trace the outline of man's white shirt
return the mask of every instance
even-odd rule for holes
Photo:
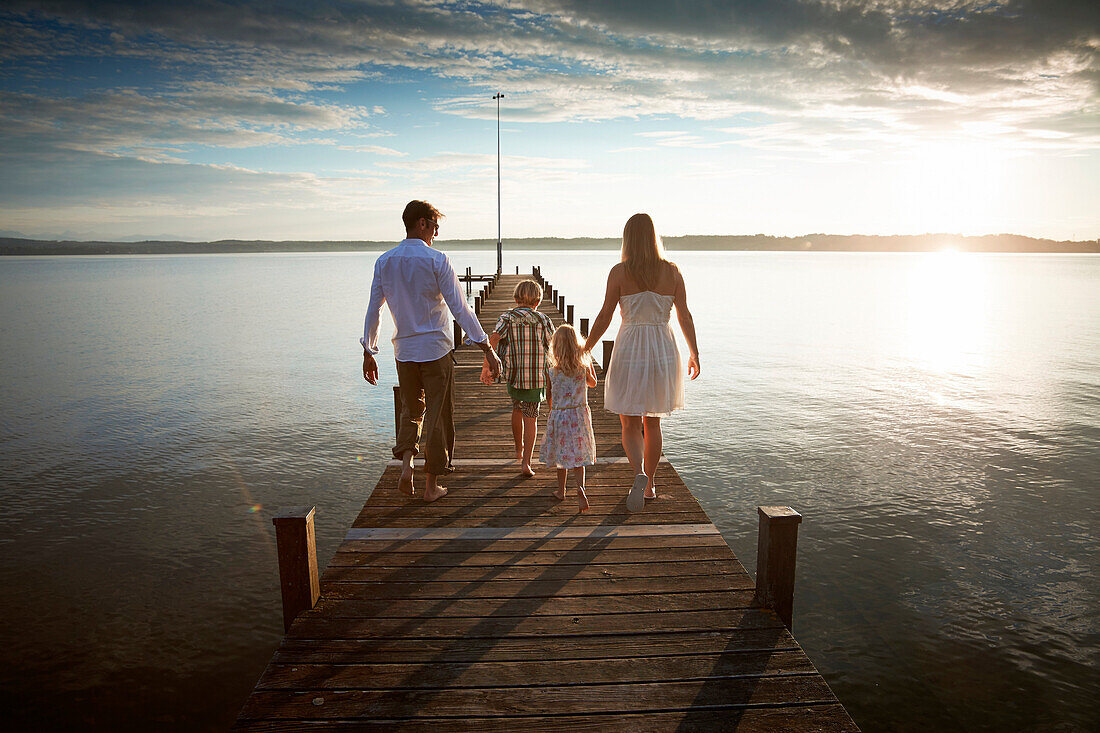
[[[446,255],[417,238],[409,238],[379,256],[375,265],[361,343],[366,351],[376,355],[382,305],[387,304],[396,326],[392,340],[396,361],[428,362],[441,358],[454,348],[449,311],[472,341],[483,343],[488,339],[471,308],[467,304],[458,279]]]

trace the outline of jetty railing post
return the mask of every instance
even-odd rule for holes
[[[798,527],[802,519],[801,515],[789,506],[759,506],[758,510],[759,518],[757,569],[754,605],[774,610],[789,630],[792,626],[795,570]]]
[[[605,374],[608,369],[611,362],[614,344],[614,340],[602,340],[603,350],[603,363],[602,367]]]
[[[565,306],[565,295],[558,295],[558,310],[564,314],[566,309]]]
[[[571,325],[575,324],[574,323],[574,305],[571,304],[566,307],[567,314],[566,317],[567,322]]]
[[[402,407],[400,395],[400,389],[399,385],[393,385],[394,411],[395,419],[394,423],[395,433],[395,444],[398,440],[400,435],[400,427]]]
[[[456,320],[453,320],[454,340],[454,349],[457,350],[462,344],[462,331],[461,327]]]
[[[515,267],[515,274],[518,275],[519,275],[519,267],[517,264]]]
[[[474,309],[475,315],[480,315],[482,299],[480,294],[474,297]]]
[[[580,318],[580,335],[583,337],[587,337],[589,333],[589,318]]]
[[[315,607],[319,594],[319,579],[317,567],[314,522],[315,507],[293,507],[282,511],[273,517],[276,534],[284,623],[284,630],[288,632],[293,622],[299,614]]]

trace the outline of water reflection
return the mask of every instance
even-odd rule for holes
[[[748,568],[755,567],[755,504],[790,504],[804,512],[794,626],[799,640],[865,730],[1092,729],[1095,715],[1100,510],[1096,490],[1100,452],[1100,258],[674,252],[688,284],[704,362],[703,378],[688,384],[688,410],[666,421],[666,451]],[[377,478],[392,436],[392,393],[363,385],[358,348],[373,254],[0,259],[0,464],[1,601],[7,624],[3,687],[15,710],[39,727],[93,725],[98,720],[131,720],[135,729],[225,729],[282,636],[270,520],[273,507],[316,503],[318,560],[327,561]],[[505,266],[538,264],[584,318],[596,314],[615,252],[509,253]],[[494,267],[495,253],[455,253],[456,269]],[[393,361],[382,359],[382,382],[394,383]]]
[[[985,340],[988,335],[987,267],[981,256],[949,250],[920,256],[918,260],[911,263],[906,292],[907,316],[905,324],[910,355],[917,364],[939,373],[961,373],[971,375],[985,363]]]

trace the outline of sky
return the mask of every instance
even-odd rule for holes
[[[1100,3],[1053,0],[692,0],[413,0],[130,2],[4,0],[0,22],[0,236],[88,239],[394,240],[403,237],[400,212],[410,198],[426,199],[442,210],[441,240],[497,237],[497,91],[500,99],[502,237],[617,237],[631,213],[650,212],[661,235],[1011,233],[1058,239],[1096,239],[1100,232]]]

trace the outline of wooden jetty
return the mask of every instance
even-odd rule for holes
[[[312,551],[312,510],[293,511],[277,519],[288,633],[241,711],[235,730],[305,730],[556,731],[858,731],[775,610],[790,619],[789,591],[798,514],[761,508],[761,575],[775,575],[758,589],[671,465],[663,459],[657,478],[659,497],[632,515],[624,502],[633,474],[621,448],[619,418],[603,409],[603,382],[589,393],[599,458],[586,477],[591,510],[581,515],[571,494],[563,503],[554,499],[555,471],[536,465],[536,478],[523,478],[513,460],[509,401],[503,387],[480,385],[481,351],[467,347],[456,351],[456,473],[445,478],[450,494],[431,505],[397,491],[398,463],[391,461],[318,583]],[[520,276],[506,274],[487,286],[477,299],[482,326],[491,330],[499,313],[512,306],[511,293]],[[560,294],[548,289],[541,308],[557,323],[573,315]]]

